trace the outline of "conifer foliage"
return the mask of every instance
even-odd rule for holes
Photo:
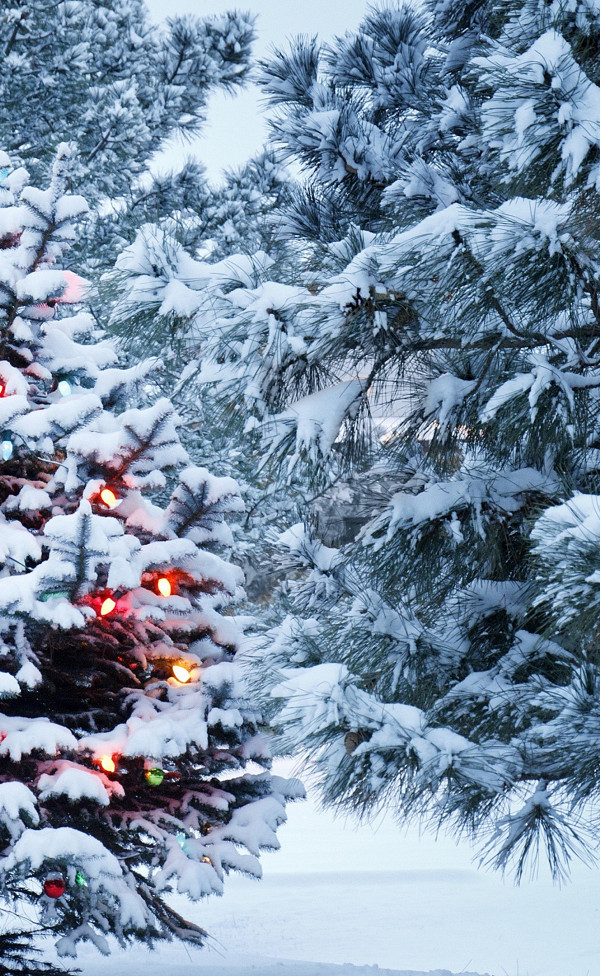
[[[174,889],[195,899],[221,890],[229,869],[259,876],[259,850],[278,846],[275,833],[293,785],[271,776],[259,710],[249,697],[236,660],[243,632],[230,610],[242,591],[240,573],[226,558],[232,540],[224,518],[243,507],[235,482],[191,465],[177,437],[177,418],[168,400],[144,403],[153,361],[120,370],[112,344],[101,336],[93,318],[78,307],[87,283],[61,265],[87,207],[84,198],[65,192],[72,150],[60,146],[48,190],[27,186],[27,173],[2,155],[0,174],[0,416],[2,463],[0,474],[0,838],[0,896],[19,916],[27,903],[38,907],[38,924],[4,925],[1,972],[37,972],[29,929],[55,934],[59,956],[74,956],[79,940],[90,939],[105,953],[112,935],[119,943],[179,938],[202,944],[206,933],[173,910],[164,898]]]
[[[413,4],[370,11],[358,32],[322,46],[305,37],[264,65],[263,83],[277,113],[273,139],[309,176],[278,218],[294,274],[271,278],[275,266],[263,260],[253,283],[228,289],[217,271],[206,301],[220,315],[220,329],[205,317],[202,372],[263,436],[262,463],[284,482],[302,471],[330,495],[329,515],[353,507],[362,531],[344,547],[326,547],[311,526],[294,526],[280,539],[288,561],[290,612],[257,660],[270,675],[275,721],[288,748],[303,749],[329,803],[367,811],[387,802],[400,816],[447,824],[490,843],[488,854],[501,869],[515,863],[518,877],[543,847],[557,875],[575,851],[586,857],[600,799],[598,605],[600,314],[598,241],[600,5],[594,0],[433,0],[420,10]]]
[[[77,247],[95,267],[110,267],[117,246],[133,237],[134,229],[149,219],[157,220],[189,206],[190,195],[196,197],[196,210],[206,203],[206,178],[200,165],[189,162],[180,174],[149,177],[147,161],[169,135],[196,135],[204,120],[208,94],[216,89],[233,90],[243,84],[248,72],[250,48],[254,33],[251,15],[231,11],[214,17],[175,16],[159,27],[151,23],[144,0],[13,0],[0,10],[0,144],[27,167],[36,183],[45,176],[58,143],[67,136],[77,142],[79,153],[75,173],[79,188],[95,211],[101,201],[103,214],[88,221],[87,239],[77,241]]]

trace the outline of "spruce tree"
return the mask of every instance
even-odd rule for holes
[[[412,6],[370,11],[358,32],[322,46],[305,37],[264,65],[264,86],[277,110],[273,138],[286,156],[300,162],[308,178],[278,219],[293,271],[273,280],[267,262],[257,283],[230,291],[220,282],[206,293],[221,322],[199,316],[204,372],[264,442],[261,462],[283,483],[301,471],[325,492],[322,511],[344,523],[338,546],[330,523],[325,546],[314,524],[292,526],[280,539],[289,574],[290,613],[255,657],[271,676],[270,697],[285,746],[304,753],[328,803],[368,813],[386,803],[399,816],[471,833],[499,868],[515,865],[517,878],[544,847],[554,874],[561,874],[573,853],[590,854],[599,790],[597,751],[600,667],[597,646],[599,466],[598,245],[600,13],[596,3],[531,0],[432,0],[421,13]]]
[[[59,957],[75,956],[78,942],[87,939],[107,953],[111,936],[121,945],[136,939],[148,945],[175,938],[202,945],[206,933],[168,905],[172,889],[195,899],[221,891],[229,870],[260,876],[259,850],[277,847],[276,831],[295,786],[269,774],[269,746],[261,732],[261,711],[249,694],[238,661],[244,631],[231,610],[242,593],[240,571],[227,560],[232,538],[225,519],[243,507],[235,482],[191,465],[177,435],[178,418],[169,400],[147,401],[156,362],[150,359],[127,369],[119,368],[115,350],[80,304],[87,282],[62,266],[87,207],[84,198],[65,192],[73,152],[60,145],[48,190],[27,186],[27,172],[0,157],[0,413],[1,417],[0,542],[0,755],[3,761],[0,788],[0,894],[3,904],[2,973],[50,971],[52,967],[35,959],[36,933],[54,936]]]

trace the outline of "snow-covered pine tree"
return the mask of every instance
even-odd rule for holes
[[[112,268],[116,253],[128,247],[138,235],[144,240],[162,241],[158,252],[155,243],[148,247],[149,258],[155,258],[153,274],[157,279],[157,297],[165,283],[164,263],[172,251],[177,252],[181,246],[190,256],[211,255],[212,260],[240,251],[247,254],[271,244],[273,240],[272,212],[282,205],[288,194],[287,173],[272,151],[264,151],[238,169],[225,171],[215,185],[208,180],[203,166],[198,160],[190,159],[178,170],[150,176],[144,179],[125,214],[115,211],[103,216],[96,229],[106,239],[101,251],[111,259],[104,269]],[[134,356],[140,328],[151,327],[153,347],[166,353],[169,360],[174,357],[164,333],[165,327],[171,339],[188,331],[172,322],[174,318],[188,318],[188,309],[184,308],[179,314],[167,304],[165,314],[160,314],[161,302],[153,303],[159,315],[151,311],[146,302],[138,306],[128,300],[129,273],[113,275],[108,270],[106,287],[101,288],[100,300],[111,310],[119,302],[119,311],[110,314],[112,332],[125,339],[126,348]]]
[[[213,89],[243,85],[248,70],[254,18],[235,12],[209,18],[171,18],[160,26],[151,25],[143,0],[101,0],[92,4],[62,0],[51,5],[23,0],[0,18],[0,45],[4,42],[6,54],[0,73],[0,143],[12,150],[12,157],[25,162],[36,180],[44,179],[57,142],[67,133],[81,148],[72,177],[95,209],[78,231],[73,254],[79,268],[98,285],[100,273],[112,269],[116,256],[139,236],[150,242],[147,257],[160,294],[174,277],[168,262],[177,261],[182,248],[193,257],[210,253],[212,260],[238,250],[248,253],[267,246],[273,235],[267,218],[283,201],[287,192],[285,173],[272,152],[263,152],[237,171],[227,171],[219,185],[212,186],[200,161],[190,158],[176,172],[148,170],[148,158],[174,133],[194,134],[201,127],[207,100]],[[194,342],[179,341],[189,322],[189,305],[183,308],[176,302],[121,302],[129,297],[129,279],[118,277],[90,290],[86,297],[95,317],[122,340],[121,348],[132,364],[152,353],[162,359],[153,376],[155,390],[173,397],[175,383],[193,353]],[[246,494],[253,480],[240,450],[232,457],[241,432],[225,430],[213,399],[188,381],[176,392],[176,408],[184,420],[182,438],[193,459],[209,460],[216,470],[242,476]],[[235,538],[243,549],[251,536],[244,528]]]
[[[168,893],[174,889],[195,899],[221,890],[229,869],[259,876],[259,850],[277,846],[276,830],[295,785],[271,776],[260,711],[248,695],[236,657],[244,633],[231,608],[241,592],[241,573],[225,559],[232,540],[224,518],[243,507],[235,482],[192,466],[176,435],[178,419],[167,399],[148,405],[146,394],[155,362],[119,369],[113,345],[100,334],[91,315],[69,307],[82,299],[84,280],[59,268],[87,206],[83,198],[64,193],[71,150],[60,146],[48,190],[27,186],[27,172],[0,158],[0,424],[1,434],[0,714],[0,895],[4,903],[1,972],[37,972],[30,950],[37,931],[56,936],[59,956],[74,956],[78,941],[89,938],[104,953],[113,935],[119,943],[179,938],[201,945],[206,934],[168,905]]]
[[[190,162],[178,176],[150,177],[147,162],[165,139],[178,133],[193,136],[203,124],[208,96],[215,89],[233,90],[246,79],[254,24],[251,15],[234,12],[201,19],[193,16],[173,17],[160,27],[151,24],[144,0],[59,0],[49,4],[43,0],[15,0],[0,13],[0,49],[4,53],[0,73],[0,142],[13,158],[25,164],[37,183],[44,179],[58,143],[67,136],[79,145],[79,157],[74,177],[89,203],[103,212],[89,221],[86,237],[78,235],[77,250],[89,265],[105,269],[111,266],[122,242],[130,242],[140,224],[190,208],[190,194],[197,197],[196,210],[200,210],[207,194],[205,174],[198,165]]]
[[[110,308],[109,330],[118,336],[132,362],[153,353],[161,362],[153,377],[157,390],[170,396],[186,423],[181,434],[186,448],[194,458],[210,458],[215,469],[239,481],[247,505],[242,521],[233,527],[236,534],[235,558],[244,566],[250,596],[261,596],[272,587],[271,575],[259,552],[268,528],[273,526],[272,486],[268,477],[257,469],[258,447],[243,447],[245,416],[213,392],[220,372],[206,346],[213,336],[215,319],[227,315],[236,297],[263,280],[267,266],[272,274],[279,257],[285,256],[275,234],[276,222],[272,215],[283,208],[291,194],[290,177],[274,152],[265,151],[237,171],[225,172],[222,185],[208,189],[200,212],[192,210],[193,194],[188,210],[160,223],[147,223],[138,231],[135,241],[121,252],[112,271],[104,276],[101,295]],[[276,499],[280,519],[294,507],[292,492],[277,490]],[[208,373],[202,369],[207,357],[212,362]]]
[[[277,723],[287,747],[305,752],[327,802],[366,812],[387,803],[400,817],[444,824],[489,842],[488,856],[501,868],[514,863],[518,877],[544,846],[553,872],[560,875],[574,851],[586,856],[599,798],[600,661],[597,635],[598,577],[600,322],[598,227],[600,71],[600,9],[596,1],[432,0],[421,13],[413,5],[370,12],[358,31],[323,47],[305,38],[264,66],[264,84],[279,112],[273,132],[279,145],[309,176],[280,221],[300,273],[270,282],[268,264],[256,286],[219,291],[220,329],[203,333],[204,372],[265,436],[265,456],[283,482],[304,465],[322,485],[356,473],[336,496],[346,526],[363,522],[363,530],[345,549],[327,548],[307,527],[295,526],[281,538],[289,560],[292,611],[257,659],[272,678]],[[368,431],[384,414],[377,441]]]

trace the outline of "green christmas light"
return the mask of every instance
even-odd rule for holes
[[[144,774],[146,781],[150,787],[157,787],[162,784],[165,775],[163,769],[156,767],[146,770]]]
[[[78,870],[75,876],[75,882],[77,885],[83,887],[88,885],[87,880],[84,875],[82,871]]]

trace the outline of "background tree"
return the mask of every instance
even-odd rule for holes
[[[207,338],[215,332],[214,325],[221,315],[229,314],[232,302],[264,277],[266,267],[272,269],[289,260],[277,236],[277,219],[272,215],[282,208],[293,192],[293,183],[276,153],[269,149],[236,172],[227,172],[221,186],[207,194],[206,204],[198,214],[191,209],[170,220],[145,224],[117,259],[114,270],[104,275],[101,297],[110,308],[109,327],[118,336],[132,363],[151,352],[161,364],[151,378],[157,390],[172,397],[185,424],[182,434],[186,447],[195,458],[209,458],[219,471],[238,480],[246,503],[245,515],[232,527],[236,538],[235,559],[243,565],[250,594],[262,599],[273,584],[264,556],[265,537],[274,520],[273,502],[277,507],[280,522],[295,509],[295,496],[301,488],[297,480],[292,491],[274,486],[258,465],[258,443],[249,449],[243,444],[247,417],[230,402],[215,396],[214,385],[222,370],[215,358],[205,373]],[[313,490],[307,485],[298,497],[304,499]]]
[[[0,199],[0,397],[2,468],[0,474],[1,569],[0,574],[0,755],[3,761],[0,788],[0,890],[5,904],[38,906],[39,923],[3,926],[2,973],[44,970],[32,957],[32,930],[55,935],[59,956],[75,956],[78,941],[88,938],[104,953],[111,935],[120,943],[178,938],[202,945],[206,932],[171,909],[166,896],[174,888],[194,899],[220,892],[229,869],[260,876],[259,850],[278,846],[275,830],[284,817],[285,799],[299,788],[270,774],[268,745],[261,733],[261,712],[248,693],[237,661],[244,631],[230,611],[242,592],[240,571],[226,559],[232,540],[224,518],[243,507],[235,482],[191,465],[177,435],[177,416],[166,398],[142,407],[155,363],[151,360],[120,370],[115,351],[88,313],[70,307],[81,299],[86,282],[59,267],[87,208],[83,198],[65,193],[71,151],[61,145],[47,191],[27,186],[27,174],[3,154]]]
[[[286,173],[272,151],[265,151],[236,171],[227,171],[218,185],[210,185],[202,164],[192,157],[174,171],[149,169],[150,159],[170,136],[192,136],[201,129],[210,92],[220,88],[233,91],[247,80],[254,17],[234,12],[211,18],[176,17],[157,27],[150,22],[143,0],[99,0],[93,3],[62,0],[52,4],[21,0],[0,16],[0,49],[6,52],[0,72],[0,143],[8,147],[14,160],[25,162],[36,180],[45,179],[57,142],[66,137],[75,140],[79,151],[70,176],[95,208],[78,230],[73,246],[78,267],[93,280],[85,298],[95,318],[121,338],[121,349],[132,365],[151,354],[158,356],[151,383],[156,394],[176,395],[176,407],[185,422],[181,431],[187,449],[198,462],[242,478],[244,491],[252,493],[253,474],[238,448],[240,430],[226,434],[213,399],[184,384],[174,391],[189,358],[198,357],[192,345],[177,338],[187,327],[189,309],[174,306],[173,301],[149,303],[125,311],[120,298],[129,286],[118,275],[100,286],[100,274],[111,269],[119,252],[131,244],[142,227],[142,238],[161,242],[148,256],[167,285],[173,274],[168,262],[178,261],[183,248],[192,257],[211,255],[211,261],[239,250],[248,253],[268,246],[273,236],[268,217],[286,196]],[[249,519],[236,535],[236,552],[245,554],[254,531]],[[251,586],[252,566],[243,555]]]
[[[322,512],[342,518],[344,533],[361,530],[344,548],[327,548],[311,526],[294,526],[281,539],[288,565],[291,612],[256,658],[270,672],[283,743],[306,752],[326,802],[368,812],[386,802],[401,816],[450,826],[489,843],[488,855],[499,868],[514,862],[518,878],[544,845],[553,871],[559,875],[572,853],[589,854],[597,815],[598,659],[597,645],[598,373],[598,52],[600,15],[591,3],[432,0],[424,13],[407,6],[370,12],[357,32],[322,47],[305,38],[264,66],[264,86],[278,112],[273,135],[285,155],[300,162],[308,177],[278,223],[293,272],[274,278],[266,262],[257,281],[228,289],[217,272],[204,306],[219,310],[220,329],[195,315],[203,353],[201,379],[207,377],[263,440],[262,459],[283,483],[298,473],[326,491]]]
[[[4,53],[0,78],[0,142],[15,160],[25,164],[36,181],[45,178],[59,142],[66,137],[77,142],[79,154],[73,177],[91,205],[102,213],[89,222],[85,238],[80,234],[77,244],[86,268],[108,269],[123,241],[130,242],[137,227],[149,219],[164,218],[189,209],[201,210],[208,193],[203,169],[190,161],[178,175],[149,176],[148,161],[170,135],[192,136],[201,129],[210,92],[220,88],[233,91],[247,79],[254,18],[234,11],[210,18],[174,17],[159,27],[151,23],[143,0],[62,0],[49,4],[39,0],[16,0],[0,14],[0,49]]]

